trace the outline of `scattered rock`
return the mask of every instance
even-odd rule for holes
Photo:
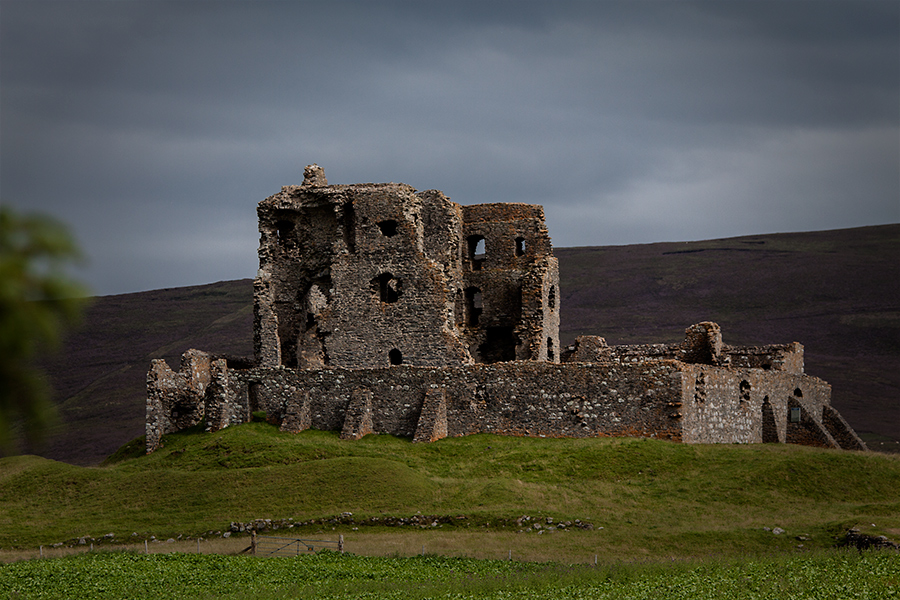
[[[874,548],[877,549],[892,549],[900,551],[900,544],[893,542],[884,535],[875,536],[861,533],[858,528],[852,528],[846,532],[843,540],[837,545],[843,547],[855,547],[861,551]]]
[[[785,532],[786,531],[779,527],[776,527],[772,529],[772,533],[776,535],[779,535]]]

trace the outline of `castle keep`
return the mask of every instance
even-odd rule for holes
[[[608,346],[602,337],[580,336],[570,348],[560,348],[558,270],[540,206],[520,204],[457,205],[437,190],[419,192],[405,184],[328,185],[321,167],[311,165],[301,186],[289,186],[258,204],[260,238],[258,274],[254,282],[254,357],[241,359],[187,350],[176,373],[162,360],[153,360],[148,377],[146,436],[148,453],[159,447],[163,435],[202,423],[209,432],[247,421],[258,411],[286,431],[339,430],[344,438],[357,439],[369,433],[387,433],[425,441],[482,432],[551,437],[642,436],[694,443],[794,443],[862,450],[866,446],[830,404],[830,385],[803,372],[803,347],[799,344],[736,348],[725,345],[717,324],[702,322],[687,329],[684,342],[673,345]]]

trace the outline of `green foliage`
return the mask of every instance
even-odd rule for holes
[[[895,553],[852,553],[836,552],[743,561],[713,561],[661,564],[617,564],[594,567],[437,557],[377,558],[327,552],[293,558],[264,558],[214,555],[110,553],[92,552],[62,559],[26,561],[0,566],[0,596],[30,599],[58,598],[109,599],[253,598],[257,600],[293,598],[388,598],[400,599],[451,598],[491,599],[495,598],[630,599],[663,598],[675,600],[735,599],[760,600],[798,599],[893,598],[900,596],[900,560]]]
[[[86,291],[65,274],[65,267],[79,256],[78,249],[64,226],[48,217],[36,215],[19,215],[8,207],[0,207],[0,449],[9,451],[14,445],[13,421],[22,420],[26,439],[36,440],[55,416],[47,387],[32,363],[38,352],[58,345],[63,327],[77,321]]]

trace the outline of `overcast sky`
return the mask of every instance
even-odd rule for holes
[[[749,234],[830,229],[900,222],[900,2],[800,0],[754,1],[463,1],[169,2],[1,0],[0,7],[0,195],[4,204],[48,212],[70,224],[90,261],[81,274],[99,295],[254,277],[257,264],[256,203],[289,184],[301,184],[305,164],[319,163],[332,183],[403,181],[420,190],[439,188],[458,203],[522,202],[543,204],[555,247],[700,240]]]

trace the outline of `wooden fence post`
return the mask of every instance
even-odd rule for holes
[[[257,543],[256,530],[254,529],[252,530],[251,531],[251,554],[255,556],[257,553]]]
[[[339,536],[338,545],[338,549],[340,553],[344,553],[344,539],[342,534],[340,535]]]

